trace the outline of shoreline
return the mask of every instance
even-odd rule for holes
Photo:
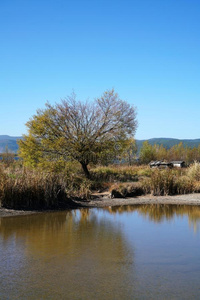
[[[193,205],[200,206],[200,193],[195,193],[193,194],[176,195],[170,196],[153,196],[151,195],[139,196],[132,198],[114,198],[112,199],[103,197],[88,201],[73,201],[77,206],[72,207],[67,209],[84,208],[99,208],[111,206],[135,205],[146,204],[166,204],[171,205],[169,204],[180,205]],[[22,210],[16,210],[4,208],[0,208],[0,217],[6,217],[19,216],[35,214],[39,213],[59,211],[59,210],[26,211]]]
[[[190,194],[167,196],[153,196],[149,194],[144,196],[139,196],[131,198],[112,198],[114,199],[105,198],[92,200],[85,205],[85,206],[90,207],[99,207],[114,206],[129,205],[150,204],[165,204],[186,205],[196,205],[196,206],[200,205],[200,193],[192,193],[194,194]]]

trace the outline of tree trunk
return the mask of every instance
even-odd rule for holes
[[[90,174],[88,168],[87,169],[87,164],[81,162],[81,165],[83,170],[86,177],[87,178],[89,179],[90,178]]]

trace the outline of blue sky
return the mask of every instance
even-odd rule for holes
[[[71,93],[74,88],[79,99],[92,99],[101,95],[105,90],[114,88],[121,98],[136,106],[139,125],[136,134],[137,139],[146,139],[155,137],[200,138],[200,114],[200,0],[192,0],[98,0],[0,0],[0,134],[19,136],[26,132],[25,124],[38,108],[43,108],[47,100],[52,104],[59,101]]]

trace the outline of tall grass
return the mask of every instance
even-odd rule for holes
[[[150,171],[147,176],[137,177],[140,178],[140,182],[130,183],[116,183],[110,187],[111,195],[116,195],[116,197],[128,197],[132,196],[132,197],[144,194],[151,194],[155,196],[159,196],[174,195],[191,193],[200,191],[200,185],[193,179],[187,175],[185,171],[177,170],[171,170],[169,169],[165,170],[155,169]]]
[[[90,183],[86,180],[71,173],[71,175],[64,173],[47,172],[36,169],[29,169],[24,167],[15,169],[13,172],[13,167],[5,169],[1,165],[0,170],[0,198],[2,207],[17,209],[56,209],[62,207],[66,207],[71,205],[70,199],[76,197],[84,199],[88,198],[90,194]]]
[[[132,181],[136,182],[139,178],[137,177],[142,176],[150,175],[149,174],[149,168],[146,166],[131,166],[111,165],[106,167],[104,166],[99,166],[95,168],[91,169],[92,178],[95,180],[99,180],[111,182],[116,181],[124,182],[128,181]]]
[[[150,178],[145,181],[144,180],[143,186],[145,190],[146,188],[146,192],[150,192],[152,195],[161,196],[166,195],[170,195],[183,194],[192,193],[196,191],[194,181],[192,181],[190,177],[187,176],[182,174],[179,170],[162,170],[156,169],[158,170],[152,170]]]
[[[170,195],[191,193],[200,191],[200,164],[196,163],[189,168],[184,170],[170,169],[167,170],[151,169],[147,166],[111,166],[105,167],[99,166],[90,170],[91,174],[91,180],[85,178],[77,165],[67,164],[64,169],[60,170],[55,169],[47,171],[49,169],[31,169],[24,167],[22,163],[14,163],[8,167],[4,164],[0,164],[0,199],[2,207],[17,209],[58,209],[56,208],[71,206],[71,199],[90,199],[93,190],[110,189],[112,197],[132,197],[144,194],[161,195]]]
[[[4,207],[16,209],[39,209],[58,208],[61,203],[66,200],[65,193],[65,186],[61,179],[53,174],[41,173],[24,169],[19,173],[15,174],[9,173],[4,176],[4,181],[1,185],[1,205]]]
[[[153,171],[152,171],[150,179],[150,185],[151,193],[154,195],[166,195],[175,194],[176,190],[175,183],[175,178],[173,173],[169,170],[155,170]]]
[[[187,175],[193,180],[200,181],[200,163],[198,162],[194,162],[194,164],[193,164],[189,167],[187,171]]]

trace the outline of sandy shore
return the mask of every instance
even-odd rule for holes
[[[142,196],[131,198],[116,198],[112,199],[108,198],[104,198],[104,197],[89,201],[85,202],[76,202],[77,206],[84,207],[99,207],[116,206],[127,205],[150,204],[166,204],[189,205],[200,205],[200,193],[195,193],[197,194],[178,195],[174,196],[154,196],[150,195]],[[30,211],[16,210],[0,208],[0,217],[18,216],[23,215],[28,215],[32,214],[39,213],[38,211]]]
[[[87,208],[88,207],[100,207],[113,206],[128,205],[149,204],[167,204],[188,205],[200,205],[200,193],[199,193],[194,194],[179,195],[173,196],[154,196],[150,195],[140,196],[132,198],[115,198],[113,199],[105,198],[89,201],[91,202],[86,203]]]

